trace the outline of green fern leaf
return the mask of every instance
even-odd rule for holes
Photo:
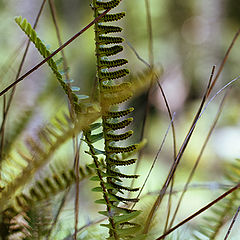
[[[98,24],[98,33],[101,34],[106,34],[110,33],[121,32],[122,30],[122,28],[117,26],[113,26],[103,25]]]
[[[133,164],[138,160],[136,159],[131,159],[122,161],[124,160],[120,160],[109,158],[109,160],[110,164],[118,166],[125,166]]]
[[[131,131],[129,131],[125,133],[116,135],[117,134],[106,134],[106,139],[110,141],[117,141],[124,140],[130,137],[131,135],[132,137],[133,131],[129,130]]]
[[[100,64],[105,68],[109,68],[118,67],[126,64],[129,62],[125,59],[117,59],[115,60],[100,60]]]
[[[41,55],[45,58],[49,56],[51,54],[46,47],[38,37],[35,31],[27,21],[26,19],[22,19],[22,17],[18,17],[14,19],[16,22],[20,27],[27,35],[32,42],[33,42],[35,46],[38,50]],[[81,111],[80,108],[81,108],[79,104],[78,103],[78,96],[73,92],[80,89],[79,88],[75,89],[73,88],[75,87],[70,88],[68,84],[63,81],[62,76],[58,70],[56,62],[52,58],[47,61],[47,62],[49,66],[55,75],[58,81],[69,98],[72,103],[75,110],[77,112]]]
[[[107,47],[99,47],[99,52],[100,56],[110,56],[115,55],[121,52],[122,50],[123,52],[123,47],[119,45],[115,45],[117,46]]]
[[[117,71],[111,72],[101,72],[100,78],[101,76],[102,80],[111,79],[117,79],[125,76],[129,74],[129,70],[126,69],[122,69]]]
[[[117,21],[121,19],[125,16],[125,12],[120,12],[122,13],[111,14],[107,14],[101,18],[99,22],[110,22]]]
[[[121,153],[130,152],[135,150],[137,146],[137,144],[135,144],[125,147],[118,147],[108,146],[108,152],[112,154],[113,153]]]
[[[127,119],[117,123],[110,123],[106,122],[105,124],[107,128],[107,130],[116,130],[124,128],[130,124],[133,120],[133,118],[129,118]]]
[[[125,110],[119,111],[111,111],[107,112],[107,113],[106,117],[109,118],[118,118],[123,117],[127,115],[133,111],[134,109],[135,108],[130,108]]]
[[[96,1],[96,6],[98,9],[99,10],[108,9],[115,8],[120,2],[120,0],[112,0],[108,2],[106,2]]]
[[[99,40],[100,44],[105,44],[103,45],[112,44],[121,43],[125,40],[123,38],[119,37],[113,37],[103,36],[99,36]]]

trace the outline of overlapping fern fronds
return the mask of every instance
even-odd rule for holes
[[[76,175],[73,169],[65,169],[63,170],[56,170],[52,175],[36,181],[33,184],[28,190],[19,194],[13,199],[12,204],[6,209],[14,214],[24,210],[30,209],[35,205],[40,202],[47,200],[57,194],[66,189],[73,184],[76,180]],[[80,182],[87,178],[91,177],[95,172],[87,165],[79,168],[79,180]],[[100,166],[104,166],[102,162]]]
[[[43,128],[40,132],[41,137],[40,142],[36,142],[35,140],[31,139],[28,140],[29,149],[28,153],[20,153],[19,158],[12,158],[14,159],[7,158],[3,162],[1,172],[6,175],[5,177],[6,181],[4,183],[3,189],[0,193],[0,211],[5,210],[10,203],[9,199],[16,195],[16,192],[28,182],[29,182],[36,172],[43,166],[47,163],[54,153],[58,148],[75,134],[87,127],[100,116],[99,112],[87,114],[82,114],[78,119],[74,126],[68,123],[62,122],[61,126],[58,128],[50,126]],[[16,172],[12,172],[9,167],[14,166]]]
[[[205,223],[200,226],[197,231],[194,235],[194,238],[198,240],[206,239],[213,240],[218,236],[222,228],[232,217],[239,206],[240,192],[236,191],[224,199],[213,207],[211,211],[212,215],[209,217],[205,217]],[[234,163],[230,164],[228,164],[227,169],[226,177],[230,185],[235,185],[239,183],[240,175],[240,159],[237,159]]]
[[[62,75],[58,69],[56,62],[52,58],[47,61],[47,62],[52,71],[55,75],[59,83],[62,87],[65,93],[68,97],[73,108],[76,113],[82,112],[86,109],[81,108],[81,105],[79,104],[81,99],[88,97],[84,95],[78,95],[77,92],[81,89],[78,87],[74,86],[70,86],[68,80],[63,80],[63,79]],[[21,15],[20,17],[15,18],[16,23],[19,25],[22,30],[26,33],[29,38],[33,43],[39,52],[44,58],[48,57],[51,53],[44,44],[41,40],[41,39],[37,37],[37,33],[35,31],[27,21],[26,19],[22,19]]]
[[[103,198],[95,202],[106,205],[107,211],[101,211],[100,213],[109,218],[109,224],[102,224],[108,228],[110,234],[109,239],[133,239],[136,232],[140,229],[140,225],[133,223],[131,220],[138,216],[140,211],[132,210],[127,207],[121,206],[131,202],[138,202],[136,198],[127,198],[122,195],[126,191],[136,192],[139,188],[132,188],[122,184],[122,179],[128,179],[137,178],[137,175],[128,175],[120,172],[118,167],[131,165],[136,162],[136,158],[130,158],[144,143],[125,146],[117,146],[118,142],[126,140],[132,136],[133,131],[129,130],[119,134],[119,130],[126,128],[133,120],[132,118],[122,119],[132,112],[133,108],[124,109],[118,110],[118,105],[126,101],[131,98],[134,92],[140,91],[148,84],[137,81],[133,84],[127,82],[118,80],[129,74],[128,68],[119,68],[127,63],[127,59],[119,58],[111,60],[107,57],[114,56],[122,51],[123,47],[119,44],[125,40],[121,37],[117,36],[109,36],[109,34],[122,32],[122,28],[118,26],[112,26],[111,22],[121,20],[125,15],[124,11],[123,13],[106,14],[95,26],[98,90],[95,96],[99,96],[98,103],[94,103],[83,101],[87,96],[77,94],[80,88],[75,86],[71,86],[69,80],[64,80],[60,71],[59,71],[57,62],[52,58],[48,60],[48,64],[68,98],[76,116],[76,122],[68,121],[68,124],[60,123],[59,129],[48,127],[41,131],[41,139],[40,143],[32,139],[28,141],[31,151],[27,154],[20,154],[25,166],[20,168],[20,172],[10,184],[6,184],[6,187],[2,193],[3,200],[17,191],[18,186],[23,186],[29,179],[29,174],[33,175],[36,171],[48,161],[57,148],[72,136],[82,130],[89,148],[88,154],[92,156],[94,163],[90,166],[95,169],[97,175],[91,179],[100,182],[100,186],[93,189],[94,191],[103,193]],[[21,193],[15,197],[14,203],[3,206],[3,209],[10,207],[18,211],[27,207],[29,203],[37,202],[65,188],[75,180],[73,171],[65,172],[59,173],[51,178],[44,179],[43,182],[37,181],[27,194]],[[51,53],[43,43],[26,19],[19,17],[15,19],[17,23],[33,43],[39,52],[44,58],[48,57]],[[98,1],[94,0],[92,5],[94,12],[94,16],[97,17],[106,9],[117,7],[121,0],[103,1]],[[94,143],[102,139],[104,142],[104,151],[94,147]],[[98,159],[100,154],[105,156],[104,164]],[[102,122],[92,124],[98,117],[102,117]],[[94,134],[93,130],[98,130],[102,128],[100,133]],[[93,172],[88,169],[88,175]],[[82,172],[79,177],[84,177]],[[18,184],[13,183],[18,180]],[[150,71],[147,75],[152,74]]]

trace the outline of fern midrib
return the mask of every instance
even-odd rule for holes
[[[98,162],[98,158],[95,154],[94,152],[94,148],[92,144],[91,143],[90,139],[89,139],[86,131],[84,131],[84,135],[91,153],[91,155],[93,159],[94,163],[96,167],[97,176],[99,177],[100,181],[100,185],[102,189],[103,193],[104,200],[106,201],[107,205],[107,210],[110,223],[113,229],[115,230],[116,227],[115,226],[114,220],[111,216],[111,204],[109,199],[107,193],[108,192],[104,184],[104,182],[103,178],[101,174],[100,167]],[[118,240],[119,239],[116,233],[116,231],[114,231],[114,236],[116,240]]]

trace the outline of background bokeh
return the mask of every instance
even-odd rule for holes
[[[212,66],[216,65],[217,70],[235,34],[240,26],[240,3],[235,0],[203,0],[199,1],[155,0],[149,0],[152,19],[153,41],[153,55],[155,68],[159,69],[161,82],[171,107],[176,114],[174,121],[176,127],[177,147],[180,147],[197,110],[207,85]],[[229,93],[220,119],[207,147],[193,181],[195,187],[187,195],[180,213],[177,219],[181,220],[218,196],[223,190],[209,183],[224,183],[223,173],[226,160],[231,162],[240,157],[240,137],[239,84],[237,80]],[[22,137],[23,142],[27,135],[34,135],[38,127],[50,121],[53,116],[67,110],[67,102],[63,92],[57,83],[47,66],[43,66],[18,85],[8,120],[7,131],[10,132],[21,113],[29,109],[34,109],[34,115]],[[0,0],[0,69],[1,73],[0,88],[3,89],[14,80],[26,38],[14,21],[14,17],[20,15],[33,23],[41,3],[41,0]],[[124,28],[123,35],[125,39],[123,55],[129,60],[128,67],[133,75],[140,73],[146,69],[145,64],[138,59],[130,46],[147,62],[149,62],[149,34],[147,26],[145,0],[123,0],[120,8],[128,13],[120,25]],[[92,27],[66,48],[65,52],[69,67],[69,75],[81,89],[81,94],[90,94],[95,77],[94,34]],[[138,184],[142,183],[157,152],[169,124],[169,120],[164,102],[158,87],[154,86],[150,93],[150,109],[146,124],[145,133],[148,143],[144,151],[139,170],[140,178]],[[176,189],[181,189],[198,155],[212,123],[224,92],[223,92],[211,102],[199,121],[195,132],[176,173]],[[56,0],[57,15],[63,43],[90,22],[93,18],[89,0]],[[160,189],[173,159],[172,139],[170,130],[165,144],[143,193],[143,195]],[[222,87],[240,74],[239,68],[240,58],[240,40],[238,39],[233,48],[213,91],[211,97]],[[48,4],[46,4],[37,29],[38,34],[43,41],[49,45],[51,51],[58,47],[57,39]],[[96,217],[93,201],[89,202],[89,182],[82,186],[81,202],[82,206],[81,224]],[[136,109],[135,114],[136,118],[135,123],[136,141],[138,141],[144,113],[146,96],[142,94],[130,102]],[[42,59],[32,45],[22,72],[23,73],[30,69]],[[72,156],[65,151],[71,144],[58,153],[62,161],[72,161]],[[68,205],[69,214],[66,210],[67,219],[72,219],[72,208]],[[90,159],[83,156],[80,163],[87,163]],[[202,188],[202,182],[208,183]],[[192,221],[190,225],[198,222]]]

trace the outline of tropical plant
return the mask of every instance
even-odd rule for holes
[[[129,61],[120,55],[123,50],[123,42],[121,22],[126,13],[120,11],[121,0],[93,0],[91,4],[94,20],[65,43],[62,43],[53,0],[48,0],[58,38],[59,48],[53,52],[41,39],[35,30],[46,0],[43,0],[39,13],[33,26],[24,18],[16,16],[15,21],[29,39],[14,83],[1,90],[0,96],[3,100],[3,116],[1,128],[0,167],[0,239],[111,239],[115,240],[128,239],[183,239],[187,237],[179,232],[171,233],[212,206],[213,217],[208,217],[205,225],[192,234],[195,239],[216,239],[222,228],[232,217],[236,213],[225,239],[229,236],[239,211],[239,159],[235,164],[231,164],[227,175],[229,182],[223,187],[228,189],[220,196],[178,224],[173,226],[182,201],[200,161],[203,152],[218,120],[227,95],[223,98],[213,124],[206,138],[199,155],[184,187],[180,192],[180,199],[174,203],[176,172],[198,122],[212,101],[233,83],[237,81],[238,77],[227,84],[209,99],[212,90],[221,72],[239,33],[235,36],[216,74],[213,66],[209,81],[196,114],[183,142],[177,152],[174,116],[163,88],[159,80],[159,72],[153,64],[151,17],[148,0],[145,0],[147,13],[150,47],[149,63],[143,60],[131,45],[137,56],[147,67],[142,73],[136,72],[129,77],[129,70],[124,67]],[[25,138],[25,144],[20,137],[26,129],[29,122],[33,122],[35,108],[29,109],[18,117],[18,123],[7,133],[6,128],[9,111],[16,89],[16,85],[44,64],[47,63],[53,75],[68,101],[68,109],[54,117],[49,122],[38,127],[37,132],[34,136]],[[145,121],[148,114],[151,90],[156,86],[160,90],[166,106],[170,123],[158,152],[142,185],[135,187],[135,183],[139,176],[137,171],[146,141],[143,137],[145,124],[140,132],[141,138],[138,144],[129,142],[134,133],[131,124],[134,120],[134,108],[129,106],[130,99],[146,92]],[[80,89],[69,76],[69,69],[63,49],[92,26],[94,26],[94,36],[96,65],[96,73],[91,95],[81,94]],[[154,167],[170,129],[172,129],[173,153],[173,161],[160,192],[141,194]],[[94,201],[100,206],[95,206],[97,221],[90,221],[79,229],[80,198],[82,191],[80,184],[91,186],[93,194],[88,192],[89,196],[87,202],[92,204],[95,198],[101,198]],[[34,45],[36,49],[44,59],[24,75],[20,75],[30,43]],[[65,217],[59,219],[65,205],[71,205],[71,222],[69,225]],[[36,98],[36,105],[53,90],[50,83],[45,90]],[[81,156],[90,157],[85,165],[80,162]],[[131,172],[135,163],[137,166],[135,172]],[[71,194],[70,200],[71,204],[66,203]],[[138,210],[134,209],[137,203]],[[72,149],[68,146],[72,143]]]

